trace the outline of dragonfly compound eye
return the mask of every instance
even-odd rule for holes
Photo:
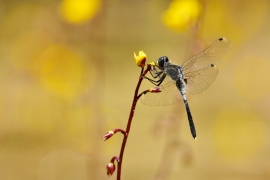
[[[159,68],[164,68],[164,64],[168,62],[169,61],[167,56],[163,56],[161,57],[157,60],[157,64]]]

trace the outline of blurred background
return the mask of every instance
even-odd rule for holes
[[[270,53],[270,2],[266,0],[238,0],[234,1],[218,0],[165,0],[161,1],[147,0],[20,0],[0,0],[0,7],[0,108],[0,179],[15,180],[77,180],[116,179],[116,173],[107,178],[105,166],[113,156],[119,155],[123,134],[117,134],[106,142],[101,138],[106,132],[115,128],[125,129],[135,89],[141,71],[134,62],[133,53],[142,50],[147,54],[147,62],[155,61],[160,56],[167,55],[174,63],[181,64],[190,57],[203,50],[221,36],[230,39],[232,46],[227,55],[217,63],[219,74],[216,80],[206,92],[195,96],[187,95],[197,131],[196,142],[191,136],[184,106],[182,102],[167,107],[147,107],[138,102],[125,152],[122,170],[122,179],[134,180],[143,179],[163,180],[190,179],[220,179],[224,180],[243,179],[247,180],[270,179],[270,142],[268,138],[270,112],[268,108],[270,104],[270,63],[269,59]],[[140,91],[153,87],[151,83],[143,81]]]

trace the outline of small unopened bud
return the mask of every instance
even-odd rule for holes
[[[160,87],[155,87],[150,89],[149,88],[149,92],[153,93],[157,93],[162,92]]]
[[[115,129],[111,130],[113,131],[109,131],[103,136],[103,140],[105,141],[113,136],[115,133],[120,132],[125,136],[127,136],[126,132],[124,130],[117,128]]]
[[[115,164],[113,162],[109,162],[111,163],[108,163],[106,167],[107,171],[107,175],[109,176],[113,175],[113,174],[115,170]]]
[[[108,131],[103,137],[104,142],[105,141],[114,135],[114,131]]]

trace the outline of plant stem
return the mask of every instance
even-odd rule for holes
[[[142,67],[140,75],[139,80],[136,87],[132,104],[129,116],[128,121],[126,128],[126,136],[124,136],[122,143],[122,144],[119,157],[119,161],[117,167],[117,180],[121,180],[121,170],[123,159],[124,152],[126,143],[128,138],[130,129],[136,106],[138,99],[142,96],[138,96],[138,92],[143,79],[144,79],[143,76],[150,70],[151,66],[149,64],[144,72],[144,68]]]

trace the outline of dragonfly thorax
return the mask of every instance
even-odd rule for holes
[[[184,74],[182,73],[182,69],[179,65],[177,69],[178,71],[178,78],[182,80],[183,78],[184,80]]]

